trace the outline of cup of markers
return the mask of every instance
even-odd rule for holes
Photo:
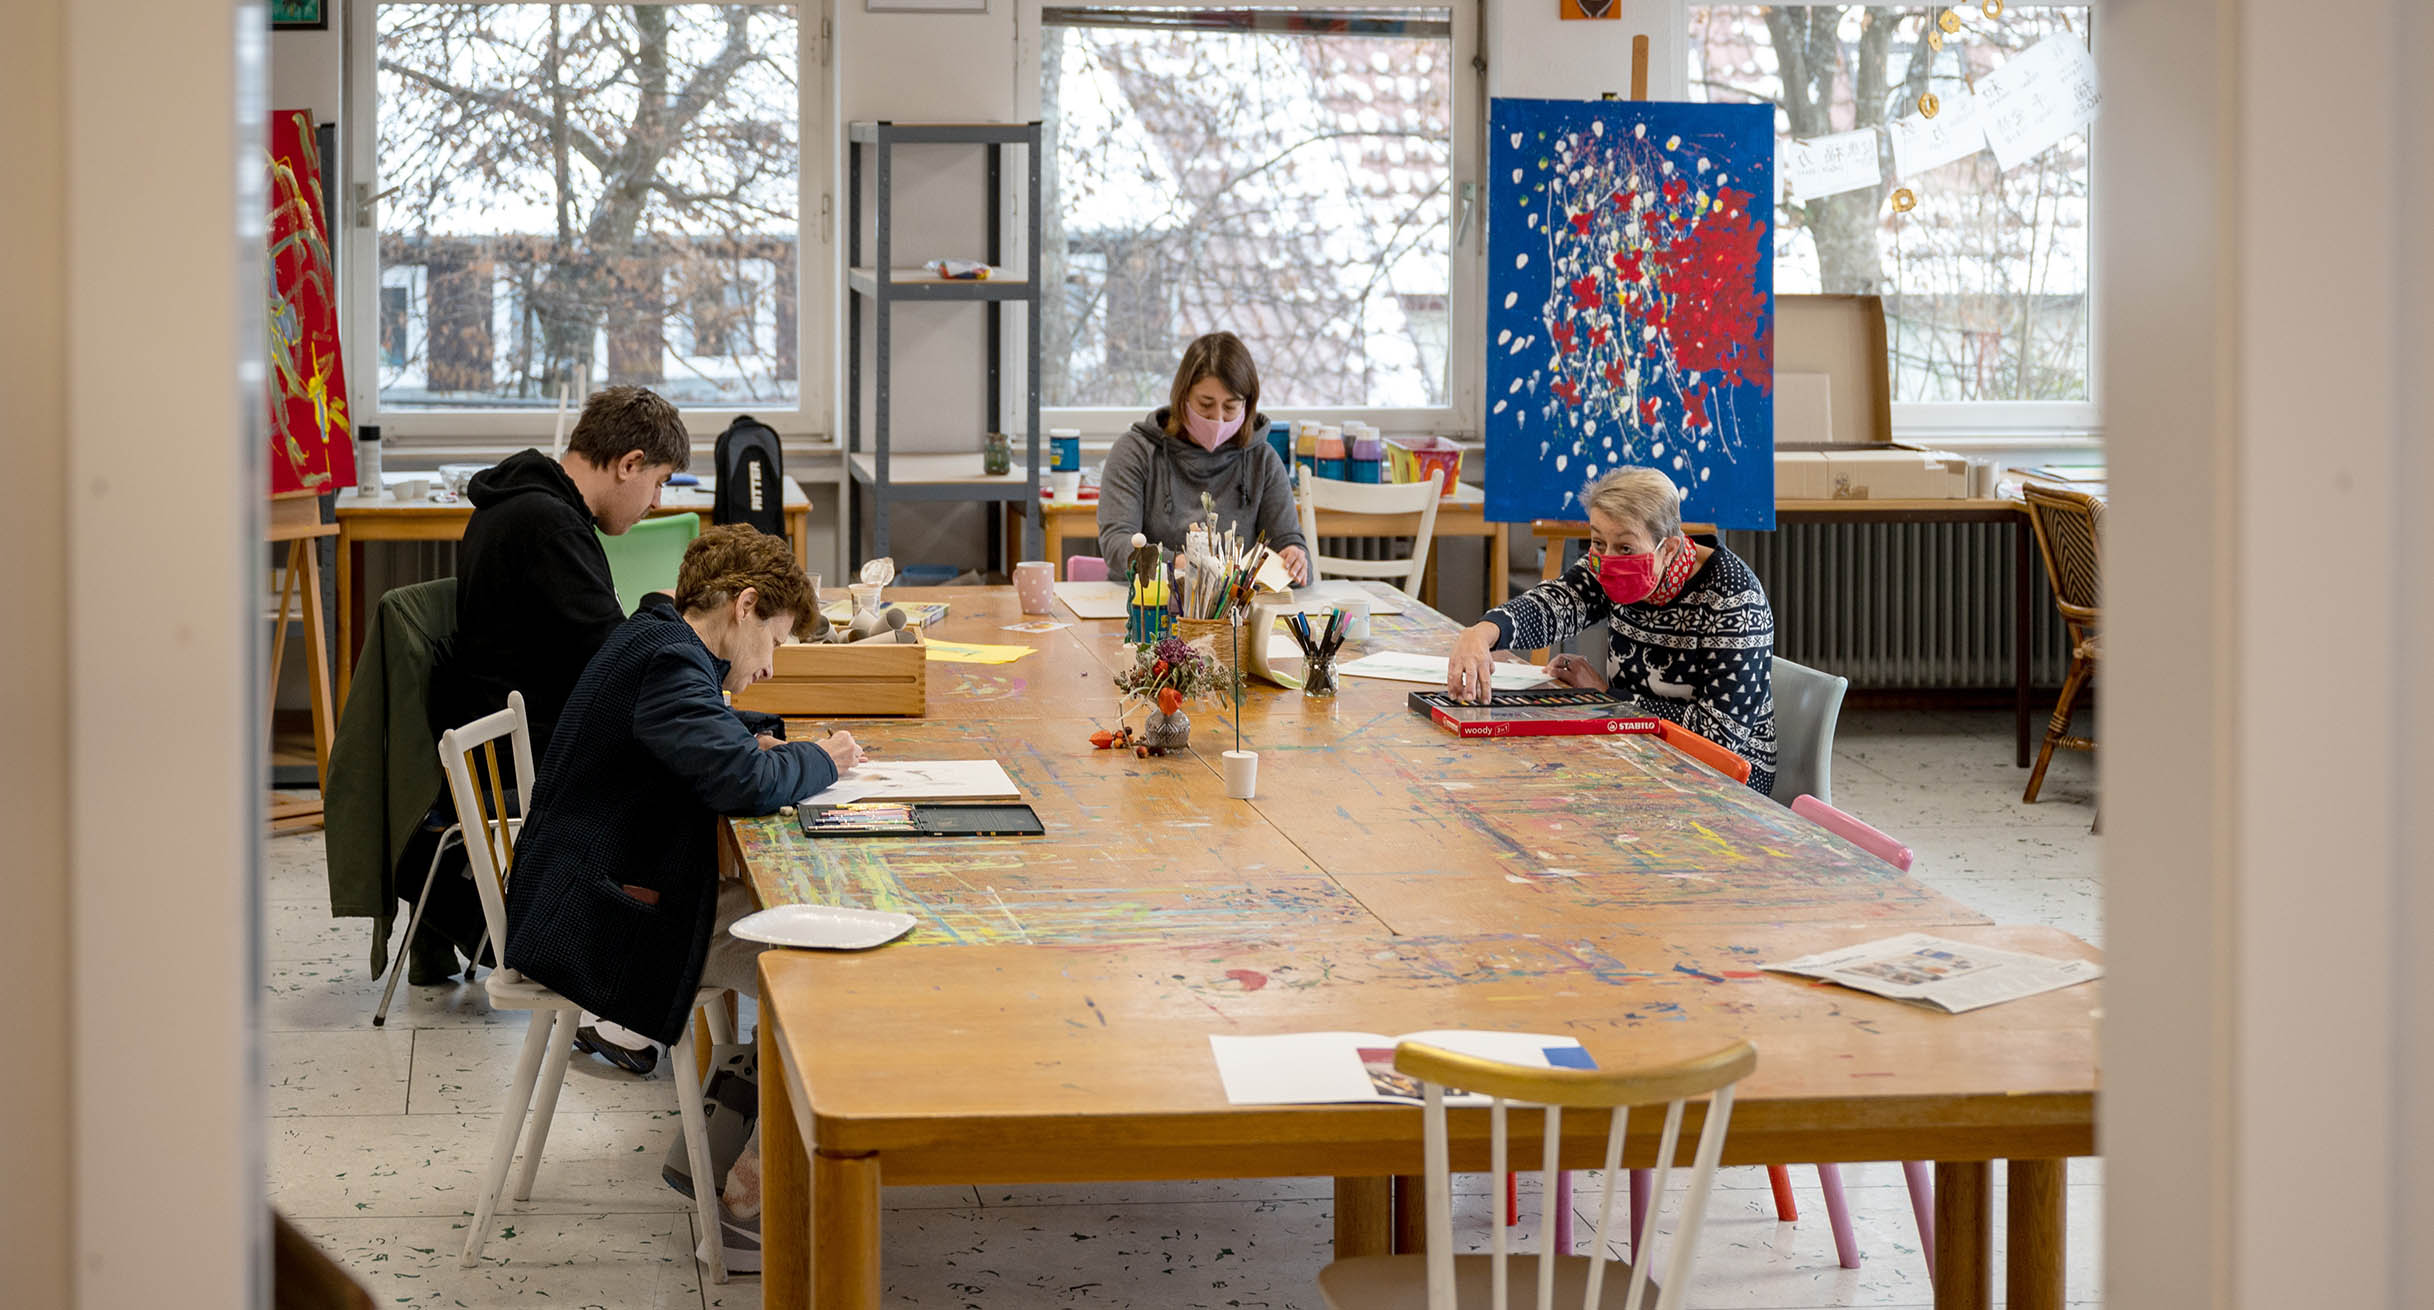
[[[1332,609],[1324,618],[1308,612],[1284,615],[1286,624],[1302,651],[1305,659],[1302,690],[1305,697],[1324,698],[1334,696],[1338,689],[1337,654],[1346,636],[1345,612],[1340,607]]]

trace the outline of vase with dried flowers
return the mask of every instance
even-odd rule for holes
[[[1228,680],[1225,671],[1210,654],[1174,635],[1139,647],[1134,665],[1115,676],[1116,688],[1124,695],[1127,714],[1136,702],[1148,704],[1152,710],[1144,725],[1137,754],[1162,754],[1187,747],[1190,722],[1182,707],[1188,701],[1225,694]]]

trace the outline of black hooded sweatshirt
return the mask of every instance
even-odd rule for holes
[[[457,555],[458,630],[434,670],[434,731],[455,727],[504,708],[509,690],[523,692],[535,758],[543,756],[575,682],[623,617],[606,555],[595,533],[593,517],[576,483],[554,459],[530,448],[473,477],[468,494],[475,507]]]

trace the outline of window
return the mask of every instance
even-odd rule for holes
[[[368,289],[377,287],[378,374],[375,410],[390,422],[424,411],[554,410],[562,383],[577,394],[610,384],[647,384],[688,408],[799,410],[802,344],[796,338],[801,190],[798,11],[784,5],[381,4],[372,7],[378,229]]]
[[[1884,296],[1897,423],[1964,433],[2001,429],[2094,427],[2090,332],[2091,169],[2089,135],[2082,131],[2005,172],[1987,150],[1897,181],[1882,132],[1883,183],[1806,202],[1783,199],[1777,209],[1776,291],[1875,294]],[[1912,114],[1921,95],[1966,96],[1975,81],[2050,36],[2089,41],[2092,27],[2085,7],[2014,5],[1988,18],[1980,5],[1960,6],[1963,27],[1936,47],[1927,38],[1941,9],[1817,5],[1691,8],[1688,45],[1690,98],[1772,103],[1781,140],[1789,142],[1872,127]],[[1915,194],[1915,209],[1897,214],[1889,200],[1898,186]]]
[[[1044,404],[1057,409],[1104,409],[1124,423],[1165,402],[1180,350],[1197,335],[1222,328],[1241,335],[1260,364],[1263,408],[1436,411],[1422,426],[1450,426],[1456,388],[1448,306],[1459,298],[1453,224],[1457,104],[1474,113],[1473,78],[1456,76],[1454,11],[1444,6],[1268,9],[1048,5],[1041,16],[1041,117],[1053,141],[1044,211]]]

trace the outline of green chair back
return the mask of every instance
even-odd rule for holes
[[[607,556],[621,607],[630,615],[645,595],[657,590],[671,590],[676,586],[681,560],[688,546],[701,532],[701,519],[694,513],[677,513],[644,518],[621,536],[598,535]]]

